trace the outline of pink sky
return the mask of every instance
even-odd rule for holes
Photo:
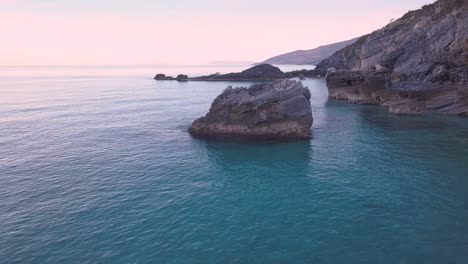
[[[358,13],[359,6],[348,9],[340,9],[333,13],[328,10],[312,9],[308,12],[302,10],[306,6],[299,6],[300,10],[274,8],[243,13],[241,7],[233,1],[224,1],[222,10],[203,10],[187,7],[179,14],[152,13],[125,9],[117,9],[88,6],[78,9],[53,9],[48,7],[36,8],[23,8],[22,4],[28,4],[26,0],[0,0],[0,3],[10,8],[6,11],[0,11],[0,30],[2,37],[0,48],[0,65],[8,66],[27,65],[123,65],[146,64],[201,64],[213,61],[260,61],[272,56],[299,49],[309,49],[321,45],[349,39],[368,33],[385,25],[392,18],[397,18],[408,10],[408,3],[380,9],[376,5],[367,13]],[[413,2],[412,7],[418,8],[424,0]],[[372,5],[373,1],[361,0],[362,4]],[[240,9],[229,12],[229,5]],[[143,0],[136,0],[141,6]]]

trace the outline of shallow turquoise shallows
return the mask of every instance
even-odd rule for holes
[[[170,73],[195,73],[228,72],[232,69],[135,67],[47,68],[4,68],[0,72],[0,263],[317,263],[321,264],[364,263],[468,264],[468,119],[435,116],[421,117],[395,116],[376,106],[358,106],[327,99],[327,90],[322,80],[308,80],[304,82],[311,90],[314,119],[312,140],[286,143],[205,141],[192,138],[187,132],[191,121],[207,112],[212,101],[229,83],[185,82],[155,82],[151,77],[159,71]]]

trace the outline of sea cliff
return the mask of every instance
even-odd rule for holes
[[[392,113],[401,114],[420,114],[429,110],[433,110],[441,113],[468,116],[468,1],[462,0],[439,0],[433,4],[425,6],[418,10],[409,12],[401,18],[391,23],[383,28],[361,38],[354,43],[340,50],[330,57],[322,61],[309,75],[326,75],[327,83],[332,98],[347,100],[353,103],[370,104],[378,104],[388,107]]]

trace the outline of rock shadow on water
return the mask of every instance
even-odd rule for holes
[[[282,142],[267,140],[261,141],[247,140],[243,140],[224,142],[215,139],[211,139],[205,142],[206,151],[215,151],[222,150],[220,157],[227,160],[250,161],[260,160],[258,159],[273,161],[291,162],[304,161],[308,162],[311,148],[311,142],[307,140],[293,141],[282,141]]]
[[[279,144],[294,143],[298,142],[307,143],[310,145],[310,141],[313,140],[313,133],[312,131],[309,138],[291,138],[279,136],[266,136],[268,137],[260,136],[247,136],[225,135],[216,135],[202,136],[190,134],[191,138],[194,140],[208,143],[219,144],[227,144],[250,145],[272,145]],[[184,125],[179,128],[183,128],[184,132],[190,132],[190,126]]]
[[[220,168],[233,169],[238,168],[242,171],[255,174],[262,172],[265,173],[275,173],[283,171],[292,174],[297,174],[306,175],[309,169],[311,150],[311,144],[310,140],[291,141],[282,141],[282,142],[267,140],[262,141],[248,140],[224,141],[220,139],[215,139],[211,138],[208,140],[198,140],[207,155],[216,166]],[[248,172],[248,168],[252,168],[254,171]],[[260,171],[255,171],[260,168]]]

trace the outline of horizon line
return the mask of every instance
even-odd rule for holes
[[[216,66],[244,66],[247,64],[252,65],[257,63],[252,61],[251,62],[239,63],[231,63],[233,64],[225,63],[210,63],[180,64],[175,63],[171,64],[115,64],[99,64],[95,65],[91,64],[85,65],[87,64],[67,65],[0,65],[0,68],[13,68],[34,67],[38,68],[53,67],[138,67],[162,67],[181,66],[185,67]]]

